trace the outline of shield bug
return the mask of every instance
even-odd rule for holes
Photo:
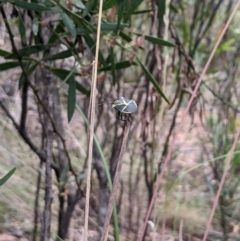
[[[137,112],[137,107],[138,109],[136,102],[127,98],[123,97],[121,97],[121,98],[117,100],[112,103],[112,107],[117,110],[118,114],[118,119],[123,120],[121,121],[125,121],[127,120],[127,116]]]

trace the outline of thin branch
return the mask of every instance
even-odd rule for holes
[[[197,95],[197,92],[204,77],[212,60],[217,49],[220,43],[234,16],[240,4],[240,0],[239,0],[230,16],[221,33],[215,45],[201,74],[196,85],[189,101],[183,113],[182,118],[173,138],[170,144],[169,151],[163,164],[162,169],[157,179],[155,188],[153,196],[147,212],[144,223],[142,231],[139,237],[138,241],[142,241],[144,236],[147,225],[148,220],[150,216],[155,200],[157,196],[158,190],[160,186],[162,180],[163,174],[170,159],[174,148],[177,137],[178,134],[184,123],[184,120],[191,106],[193,101]]]
[[[39,201],[41,181],[42,174],[41,174],[40,170],[38,170],[37,186],[35,198],[34,209],[34,226],[32,240],[35,241],[37,240],[38,225],[39,221],[38,218],[39,220]],[[42,162],[43,164],[42,160],[39,165],[39,169],[41,169],[42,167]]]
[[[127,141],[129,133],[131,122],[127,120],[125,126],[123,139],[120,152],[115,174],[113,184],[113,188],[110,197],[109,201],[108,208],[104,224],[102,238],[101,236],[101,241],[106,241],[107,239],[108,233],[108,229],[110,221],[112,214],[114,202],[115,202],[118,188],[119,184],[121,170],[123,157],[124,153],[125,153]]]
[[[89,125],[89,140],[88,153],[87,170],[87,174],[86,195],[85,214],[84,225],[84,241],[87,241],[88,233],[89,208],[91,181],[92,159],[93,147],[94,124],[95,120],[95,111],[96,91],[97,75],[98,65],[98,61],[100,42],[101,25],[102,13],[103,0],[100,0],[99,7],[98,23],[97,32],[96,46],[95,55],[95,61],[93,61],[93,74],[92,79],[91,92],[89,110],[90,116]]]
[[[29,86],[27,82],[25,81],[23,85],[22,94],[22,108],[21,113],[20,124],[20,128],[23,130],[25,130],[26,126],[27,111],[28,95],[28,86]]]
[[[232,105],[221,97],[214,92],[204,81],[202,83],[210,92],[224,104],[231,108],[232,110],[238,113],[240,113],[240,110],[236,109],[238,108]]]

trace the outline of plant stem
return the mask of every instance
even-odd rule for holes
[[[112,215],[113,207],[117,194],[119,183],[123,156],[125,152],[126,148],[127,141],[131,124],[131,122],[126,120],[125,125],[123,139],[120,151],[118,162],[117,164],[115,176],[114,175],[113,187],[109,200],[108,208],[107,212],[103,229],[103,233],[101,239],[101,241],[107,241],[108,231],[110,220]]]
[[[93,146],[94,126],[95,118],[95,111],[96,89],[97,78],[98,60],[99,50],[100,40],[101,24],[102,12],[103,0],[100,0],[99,11],[98,21],[97,34],[96,44],[95,61],[93,61],[93,68],[92,79],[91,92],[89,110],[89,121],[90,125],[89,132],[89,142],[88,151],[87,170],[87,174],[86,195],[85,214],[84,223],[84,241],[87,241],[88,233],[89,208],[90,195],[91,183],[92,158]]]

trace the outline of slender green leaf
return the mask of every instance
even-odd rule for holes
[[[163,97],[166,102],[170,105],[170,104],[169,100],[168,100],[163,92],[160,87],[153,75],[149,72],[148,68],[143,64],[139,58],[138,57],[138,61],[143,71],[147,77],[151,82],[159,94]]]
[[[97,5],[97,1],[95,0],[88,0],[85,5],[85,8],[83,13],[83,17],[86,17],[89,13],[90,11],[94,10],[94,7],[95,9]]]
[[[75,5],[81,9],[85,9],[85,6],[81,0],[74,0],[73,3],[74,1]]]
[[[22,57],[30,56],[31,54],[35,54],[42,51],[50,49],[51,47],[55,47],[57,45],[53,44],[46,44],[44,45],[40,44],[36,44],[38,45],[28,46],[23,48],[19,50],[18,49],[18,54]],[[17,56],[13,53],[12,53],[7,56],[5,56],[5,59],[15,59],[16,57]]]
[[[76,66],[74,66],[74,67],[69,73],[63,81],[63,83],[68,83],[68,85],[73,74],[75,77],[76,71]]]
[[[119,27],[117,23],[101,23],[101,32],[110,32],[117,31],[119,29],[123,29],[127,27],[129,27],[129,25],[127,24],[120,24]],[[96,33],[97,29],[97,27],[95,26],[89,26],[89,28],[88,29],[80,27],[76,28],[77,35],[78,34],[82,35],[92,33]]]
[[[68,18],[72,20],[75,25],[75,29],[77,25],[78,26],[82,26],[83,24],[84,23],[88,21],[83,21],[82,16],[81,14],[77,14],[73,11],[72,11],[69,9],[65,7],[66,6],[59,3],[61,2],[56,2],[59,6],[57,7],[61,8],[61,10],[62,12],[60,13],[65,13],[68,17]],[[65,23],[64,24],[65,26]]]
[[[128,35],[122,31],[121,30],[119,34],[125,41],[130,42],[132,41],[132,38]]]
[[[112,62],[111,66],[111,70],[113,82],[113,85],[115,85],[116,81],[116,72],[115,57],[114,48],[111,47],[111,64]]]
[[[50,9],[50,8],[45,6],[45,5],[37,3],[31,3],[24,1],[19,0],[15,0],[15,4],[14,2],[15,6],[16,6],[23,9],[27,10],[38,11],[40,12],[45,11],[49,11]]]
[[[114,65],[115,70],[124,69],[129,67],[133,65],[137,65],[136,62],[132,62],[132,63],[129,61],[121,61],[123,62],[119,62],[115,64]],[[107,66],[99,69],[99,71],[111,71],[113,67],[111,63],[110,65]]]
[[[131,15],[136,11],[139,6],[143,1],[144,0],[132,0],[128,2],[128,6],[129,5],[126,10],[127,10],[127,14],[126,12],[124,20],[127,21],[129,20]]]
[[[38,65],[38,63],[37,63],[33,64],[33,65],[29,67],[30,64],[28,64],[28,67],[26,64],[26,70],[27,76],[30,76],[34,71]],[[18,88],[21,89],[21,87],[22,87],[25,80],[25,77],[23,73],[22,73],[20,78]]]
[[[59,13],[59,14],[63,12],[63,10],[58,6],[53,7],[48,9],[50,10],[44,12],[54,13],[57,14],[55,13]]]
[[[178,14],[178,9],[172,4],[170,4],[170,10],[177,14]]]
[[[119,27],[117,23],[102,23],[101,26],[101,31],[104,32],[108,32],[115,31],[119,29],[123,29],[127,27],[129,27],[129,25],[127,24],[119,24]]]
[[[19,66],[19,62],[17,61],[11,61],[13,62],[9,62],[1,63],[0,66],[0,71],[4,71],[9,69],[14,68]]]
[[[32,29],[35,36],[37,36],[39,29],[39,22],[37,18],[35,17],[34,17],[32,25]]]
[[[60,34],[64,32],[64,29],[61,23],[63,22],[60,21],[54,30],[53,30],[51,35],[48,41],[48,44],[54,44],[59,37]]]
[[[31,2],[35,2],[36,3],[40,2],[45,6],[49,8],[55,7],[57,5],[53,2],[55,1],[49,0],[39,0],[41,1],[37,0],[31,0]]]
[[[134,15],[147,13],[155,11],[152,9],[144,9],[146,10],[142,10],[136,11],[133,13],[132,14]]]
[[[146,40],[154,44],[157,44],[161,46],[174,47],[175,47],[175,44],[174,44],[170,42],[156,37],[145,35],[145,40]]]
[[[69,78],[69,82],[68,97],[68,104],[67,108],[68,118],[68,122],[70,122],[72,117],[74,113],[76,101],[76,82],[74,78],[75,74],[75,72],[72,72],[72,74]]]
[[[172,47],[176,47],[176,45],[170,42],[160,38],[148,35],[146,35],[144,36],[145,40],[146,40],[154,44],[157,44],[161,46]],[[142,34],[134,32],[132,33],[138,36],[142,36]]]
[[[73,37],[73,41],[75,41],[77,35],[75,26],[73,20],[65,13],[61,13],[61,16],[64,24],[72,36]]]
[[[163,19],[165,12],[166,4],[166,0],[157,0],[158,10],[158,17],[159,23],[158,28],[160,29],[163,23]]]
[[[67,58],[72,56],[73,54],[72,55],[72,50],[69,49],[58,53],[51,56],[49,56],[43,59],[45,61],[61,59]]]
[[[66,81],[66,80],[68,75],[69,75],[71,71],[63,69],[53,68],[49,66],[46,66],[45,64],[45,68],[46,68],[63,81],[65,81],[68,85],[69,83],[69,79]],[[87,96],[90,96],[90,90],[88,90],[81,84],[77,82],[76,83],[76,89]]]
[[[9,178],[13,175],[16,170],[16,168],[14,168],[8,172],[1,180],[0,178],[0,186],[1,186],[5,183],[6,183]]]
[[[119,27],[124,14],[125,1],[118,1],[117,8],[117,25],[118,23],[117,27],[118,26],[117,29],[118,29],[118,27]],[[118,32],[117,30],[115,31]]]
[[[103,7],[103,11],[107,10],[117,5],[117,0],[107,0],[105,1],[104,2]]]
[[[189,40],[189,28],[188,19],[187,21],[186,16],[183,15],[183,18],[181,22],[182,28],[181,26],[183,34],[183,35],[182,39],[183,37],[183,45],[188,44]]]
[[[6,51],[2,49],[0,49],[0,56],[5,58],[7,56],[11,54],[11,52]]]
[[[76,33],[79,35],[83,35],[89,33],[87,30],[81,27],[77,28],[76,29]],[[91,32],[92,32],[92,31],[91,30]],[[93,30],[93,32],[94,32],[94,31]]]
[[[26,29],[22,18],[20,14],[18,17],[18,26],[21,39],[23,44],[26,44]]]
[[[107,56],[106,61],[106,65],[107,65],[111,64],[111,60],[112,56],[110,51],[110,54]]]
[[[230,39],[229,39],[226,41],[222,43],[221,44],[217,49],[215,53],[215,56],[217,56],[221,53],[226,52],[235,51],[235,49],[236,49],[234,45],[236,41],[236,39],[232,38]]]

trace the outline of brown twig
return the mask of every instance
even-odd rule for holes
[[[215,93],[204,81],[202,83],[210,92],[224,104],[229,107],[234,111],[238,113],[240,113],[240,110],[236,107],[229,103],[223,98]]]
[[[225,168],[219,186],[211,211],[210,215],[207,222],[206,229],[204,233],[204,237],[203,237],[202,241],[206,241],[211,224],[216,208],[218,204],[219,196],[220,198],[221,191],[225,182],[226,177],[229,169],[231,160],[232,160],[233,154],[237,144],[239,138],[240,132],[240,127],[238,127],[237,132],[234,138],[234,141],[227,159]],[[240,1],[239,2],[240,4]]]
[[[34,211],[34,226],[33,231],[32,240],[35,241],[37,240],[37,236],[39,219],[39,197],[40,192],[41,180],[42,175],[40,170],[42,167],[42,160],[39,165],[38,175],[37,182],[37,186],[35,198]]]
[[[125,124],[124,134],[119,156],[113,183],[113,187],[109,200],[108,208],[104,224],[102,238],[101,236],[101,241],[105,241],[107,240],[108,232],[109,225],[112,214],[114,202],[115,202],[118,188],[119,184],[121,170],[123,157],[124,153],[125,153],[127,141],[131,124],[131,122],[130,121],[126,121]]]
[[[192,103],[196,96],[200,85],[206,73],[209,66],[218,47],[226,31],[229,26],[232,19],[240,4],[240,0],[239,0],[230,16],[221,33],[215,45],[201,74],[196,85],[189,101],[186,108],[185,109],[182,118],[173,138],[170,144],[169,151],[163,164],[162,169],[157,179],[156,184],[154,191],[154,193],[147,212],[144,223],[142,231],[139,237],[138,241],[142,241],[144,236],[147,225],[148,220],[150,216],[155,200],[156,199],[159,187],[162,180],[163,174],[168,163],[171,157],[175,144],[177,137],[178,134],[184,123],[184,120],[192,104]]]

